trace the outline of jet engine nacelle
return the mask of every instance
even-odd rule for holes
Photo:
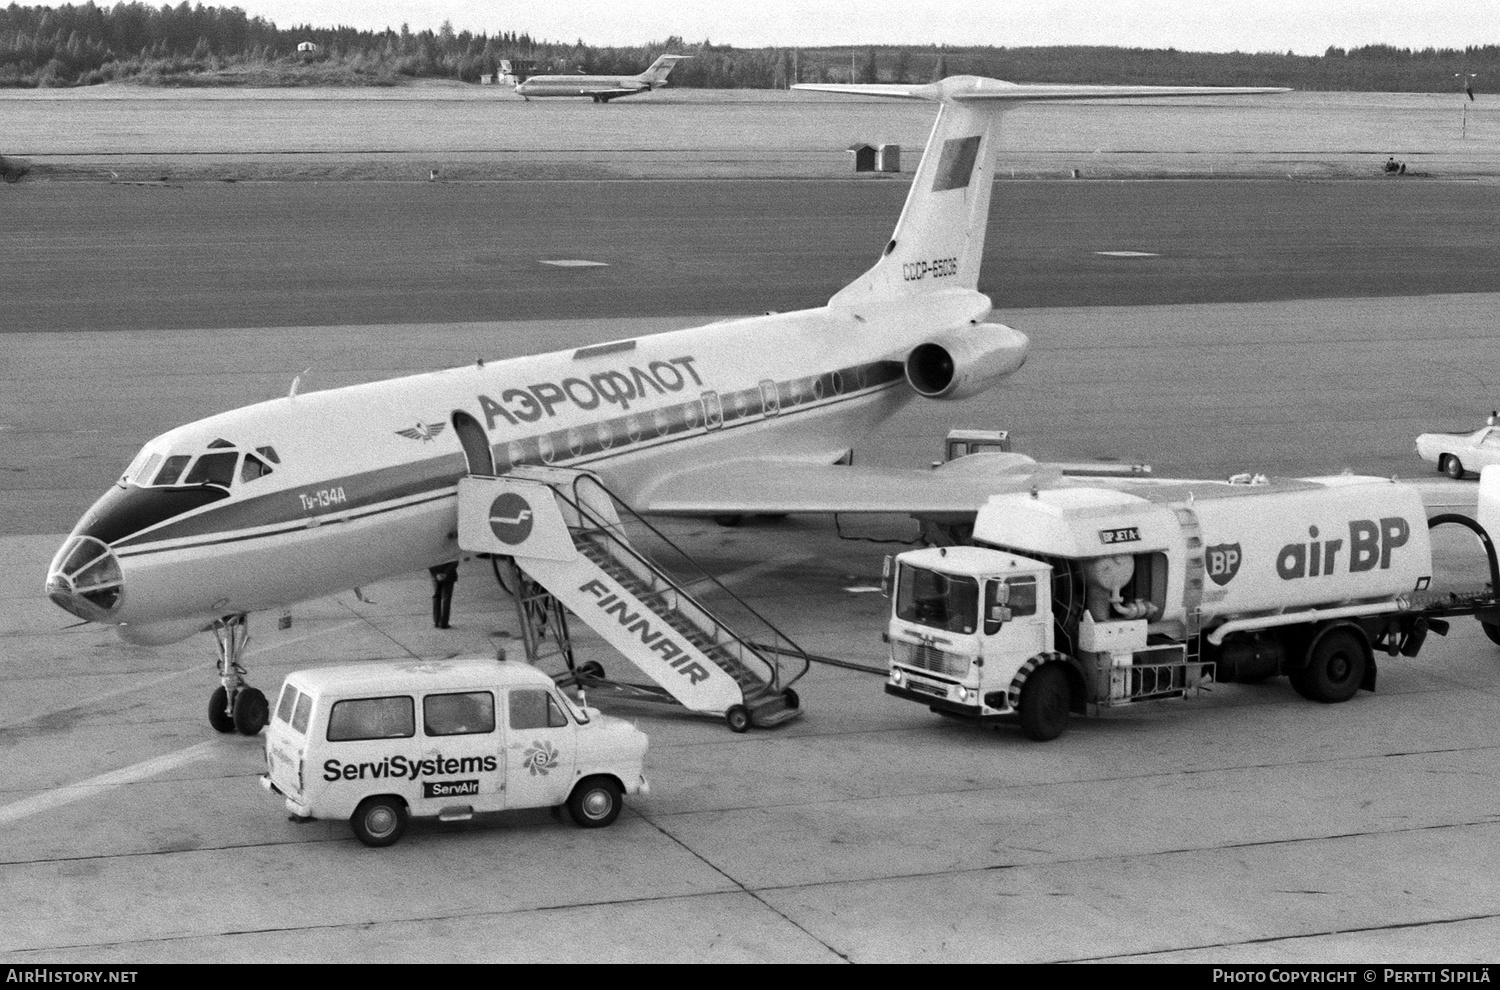
[[[961,399],[980,393],[1002,378],[1019,369],[1025,362],[1029,339],[1022,333],[1005,325],[986,323],[973,323],[944,332],[911,350],[905,360],[905,376],[911,387],[924,397],[935,399]]]
[[[132,623],[120,624],[115,627],[120,639],[135,645],[150,646],[164,646],[181,641],[206,628],[212,624],[213,619],[200,617],[147,623]]]

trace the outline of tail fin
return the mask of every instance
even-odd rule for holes
[[[797,89],[939,101],[939,114],[914,177],[901,217],[881,257],[871,269],[833,296],[831,306],[865,299],[912,295],[953,288],[977,290],[994,175],[1000,116],[1005,110],[1033,100],[1260,94],[1286,92],[1276,88],[1096,86],[1030,84],[1022,85],[975,76],[958,76],[922,86],[886,85],[798,84]]]
[[[664,84],[677,61],[693,57],[684,55],[662,54],[647,69],[636,77],[639,81],[651,84]]]

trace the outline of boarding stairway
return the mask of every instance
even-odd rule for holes
[[[515,596],[528,661],[546,668],[555,657],[563,663],[556,681],[626,700],[665,702],[724,717],[733,731],[777,725],[800,715],[799,700],[791,685],[811,666],[807,655],[754,609],[701,569],[683,550],[617,499],[592,473],[525,465],[502,477],[467,476],[459,483],[459,544],[463,550],[490,554]],[[601,663],[577,663],[568,622],[579,618],[650,678],[651,683],[632,683],[606,677]],[[627,537],[622,511],[634,531],[650,541],[655,557],[671,559],[670,571],[648,556]],[[714,595],[713,611],[690,588]],[[800,669],[788,677],[783,665]]]

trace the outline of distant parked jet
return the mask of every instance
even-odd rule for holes
[[[543,75],[531,77],[516,85],[516,92],[528,100],[533,97],[590,97],[599,104],[615,98],[658,89],[667,85],[668,76],[677,61],[691,56],[663,54],[644,72],[630,76],[580,75]]]

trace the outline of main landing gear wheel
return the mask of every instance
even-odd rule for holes
[[[576,672],[579,677],[585,677],[595,679],[603,679],[605,676],[605,671],[601,663],[597,661],[587,661],[578,667]]]
[[[596,828],[608,826],[618,817],[622,806],[622,791],[614,780],[604,777],[592,777],[584,780],[575,788],[567,803],[568,810],[575,823],[584,828]]]
[[[1489,640],[1493,643],[1500,645],[1500,627],[1494,624],[1481,622],[1482,629]]]
[[[1465,469],[1459,458],[1453,455],[1444,455],[1439,466],[1440,470],[1449,477],[1455,479],[1461,479],[1465,473]]]
[[[221,685],[212,693],[208,708],[208,719],[210,724],[217,732],[225,734],[233,733],[236,729],[234,718],[229,708],[227,690]]]
[[[1364,678],[1370,658],[1368,646],[1352,633],[1340,630],[1327,633],[1317,641],[1306,667],[1291,673],[1290,679],[1295,690],[1307,699],[1329,704],[1347,702],[1357,691]]]
[[[233,707],[233,727],[242,735],[251,736],[258,734],[269,721],[269,709],[266,697],[260,690],[250,687],[243,687],[237,695]]]
[[[751,720],[749,711],[742,705],[737,704],[730,707],[727,711],[725,716],[729,729],[736,733],[744,733],[750,728]]]
[[[1022,732],[1029,738],[1036,741],[1048,741],[1061,735],[1067,727],[1070,715],[1070,691],[1066,676],[1058,662],[1050,662],[1039,667],[1031,673],[1022,688],[1018,702]]]
[[[408,814],[404,803],[394,797],[379,796],[368,798],[361,802],[350,820],[351,827],[358,839],[367,846],[382,847],[393,845],[403,834],[408,822]]]

